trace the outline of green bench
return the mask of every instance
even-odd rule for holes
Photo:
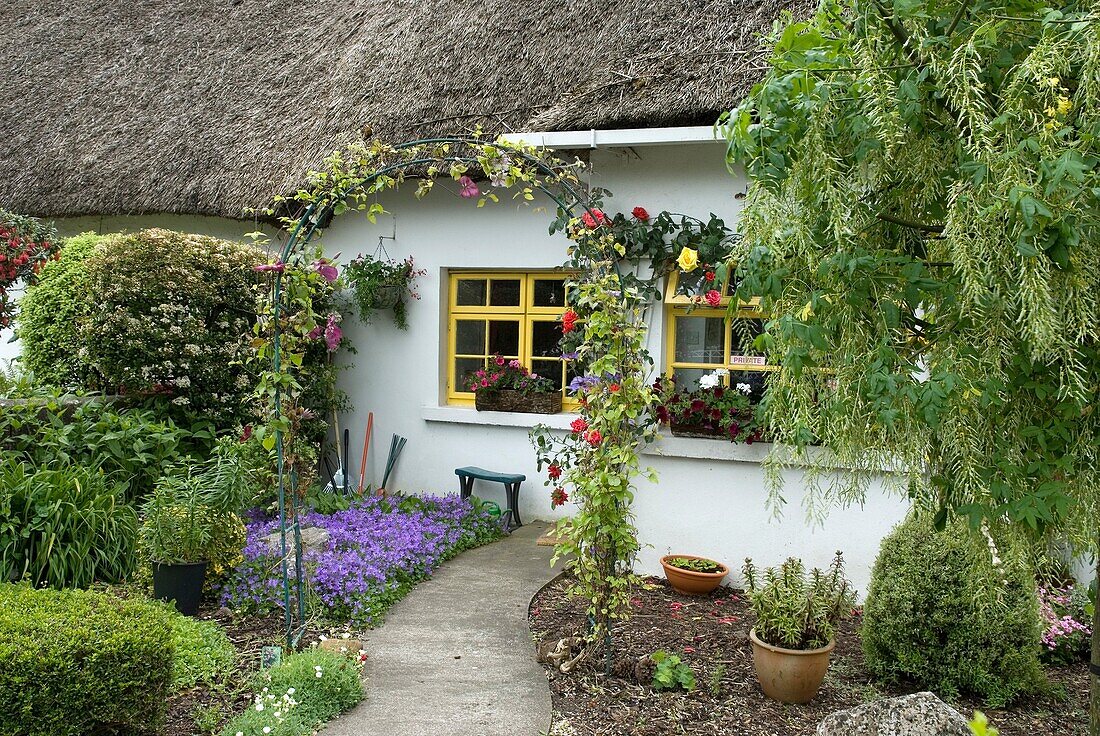
[[[471,497],[475,480],[481,480],[489,482],[495,482],[503,484],[506,494],[506,502],[509,507],[506,511],[514,519],[515,527],[521,527],[522,523],[519,511],[519,490],[521,483],[527,479],[524,474],[513,474],[499,473],[472,466],[459,468],[454,471],[460,482],[461,497],[465,499]],[[511,529],[511,521],[507,520],[506,525]]]

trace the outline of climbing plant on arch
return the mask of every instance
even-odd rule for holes
[[[576,357],[591,375],[574,428],[564,439],[542,431],[534,433],[541,460],[553,444],[560,444],[568,463],[562,483],[570,482],[578,512],[561,526],[562,552],[577,556],[575,593],[588,599],[593,641],[606,635],[609,621],[626,613],[632,560],[639,547],[631,515],[632,479],[639,471],[638,448],[654,431],[648,410],[652,397],[644,372],[649,359],[643,347],[646,286],[633,272],[619,268],[626,249],[599,208],[603,192],[581,185],[581,162],[566,163],[539,149],[476,137],[431,139],[391,145],[377,141],[358,143],[329,157],[321,171],[310,173],[307,185],[292,196],[275,198],[286,240],[276,261],[261,268],[271,275],[270,289],[260,311],[254,346],[262,367],[257,391],[265,413],[265,424],[256,431],[277,457],[283,588],[288,645],[296,644],[302,630],[295,628],[293,597],[299,623],[304,617],[300,532],[297,520],[308,462],[298,450],[298,428],[307,411],[301,406],[303,361],[307,344],[333,325],[314,311],[310,291],[312,281],[334,278],[333,265],[322,257],[318,242],[322,229],[333,216],[359,211],[372,222],[384,211],[375,196],[415,178],[417,198],[427,195],[439,180],[456,182],[459,195],[482,205],[500,201],[502,192],[518,203],[531,204],[541,192],[557,205],[550,232],[563,232],[570,240],[565,265],[576,275],[569,284],[573,304],[562,325],[583,335]],[[296,555],[292,581],[287,558]]]

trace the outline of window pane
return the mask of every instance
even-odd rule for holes
[[[673,381],[680,390],[693,391],[699,389],[699,380],[702,376],[710,373],[710,370],[702,369],[690,369],[676,368],[673,374]]]
[[[562,361],[558,360],[546,360],[532,359],[532,372],[538,374],[539,376],[551,379],[559,390],[563,387],[563,378]]]
[[[520,306],[520,295],[521,289],[519,280],[501,280],[493,279],[491,283],[490,298],[489,306],[499,307]]]
[[[454,390],[458,392],[466,392],[470,391],[470,384],[474,381],[476,371],[484,368],[484,360],[473,358],[459,358],[455,360],[455,383]]]
[[[765,365],[765,359],[761,352],[753,345],[753,341],[764,332],[764,320],[750,319],[736,319],[731,322],[731,364]]]
[[[724,364],[724,343],[725,319],[720,317],[687,317],[676,317],[675,350],[674,358],[676,362],[682,362]]]
[[[532,325],[532,357],[549,357],[560,358],[561,354],[560,342],[563,336],[561,323],[556,321],[534,321]]]
[[[562,307],[565,303],[565,292],[564,279],[538,279],[534,281],[533,292],[533,306],[538,307]]]
[[[519,357],[519,343],[520,329],[518,321],[495,321],[489,321],[489,338],[488,345],[490,355],[499,354],[506,357]]]
[[[749,390],[747,394],[753,403],[758,403],[763,397],[765,391],[768,372],[764,371],[760,371],[744,370],[745,371],[731,371],[729,378],[729,385],[731,389],[745,392],[743,387],[747,386]]]
[[[479,355],[484,355],[486,347],[486,323],[482,320],[456,320],[456,354]]]
[[[486,279],[459,279],[457,282],[456,305],[461,306],[484,306],[486,303],[487,283]]]

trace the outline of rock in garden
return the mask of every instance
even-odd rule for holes
[[[311,551],[315,552],[324,550],[330,539],[330,532],[320,527],[307,527],[300,530],[303,554]],[[262,538],[264,544],[277,554],[281,552],[280,532],[276,531]],[[293,557],[293,533],[288,529],[287,536],[288,551]]]
[[[830,714],[819,724],[816,734],[820,736],[972,736],[966,720],[956,711],[930,692],[921,692],[915,694],[879,700],[849,709]]]
[[[330,540],[330,534],[326,529],[319,527],[306,527],[301,529],[300,535],[303,555],[309,552],[320,552],[326,548]],[[276,555],[281,554],[281,545],[280,532],[276,531],[263,537],[261,541]],[[287,533],[288,557],[288,574],[295,575],[295,556],[293,552],[293,534],[289,529]]]

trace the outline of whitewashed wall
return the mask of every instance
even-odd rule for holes
[[[551,519],[569,513],[570,506],[551,512],[548,491],[536,472],[527,435],[533,416],[489,413],[444,405],[447,269],[537,269],[561,264],[567,240],[546,233],[552,214],[504,203],[479,210],[443,182],[428,199],[417,202],[409,191],[385,196],[380,200],[390,213],[374,226],[351,215],[337,220],[324,236],[327,253],[341,253],[344,262],[359,253],[374,253],[380,235],[391,235],[396,222],[396,241],[383,241],[390,257],[413,256],[430,274],[419,282],[423,300],[410,306],[410,331],[402,333],[385,314],[366,327],[349,318],[345,331],[360,351],[342,380],[356,409],[342,423],[352,428],[352,468],[357,471],[367,411],[375,412],[369,478],[379,481],[392,432],[409,439],[390,487],[419,491],[454,491],[458,485],[452,469],[469,464],[529,476],[520,494],[523,519]],[[881,538],[905,512],[903,500],[875,492],[862,509],[835,510],[820,529],[803,523],[801,473],[792,472],[786,497],[790,503],[782,521],[773,521],[767,509],[760,462],[767,447],[748,448],[715,441],[668,438],[643,459],[661,476],[658,485],[641,482],[636,499],[637,521],[645,546],[638,565],[643,572],[659,572],[658,557],[671,552],[705,554],[737,567],[747,554],[768,565],[795,554],[814,564],[825,565],[838,548],[845,552],[853,582],[863,591]],[[638,204],[654,213],[665,210],[706,218],[711,212],[734,224],[745,184],[725,170],[721,147],[713,143],[592,152],[592,182],[614,192],[606,210],[628,212]],[[659,365],[663,364],[663,318],[657,308],[648,346]],[[500,501],[503,495],[497,485],[478,486],[476,493]],[[559,415],[552,422],[564,428],[568,418]]]
[[[467,464],[529,476],[520,493],[523,521],[557,518],[570,512],[570,506],[551,512],[548,491],[536,471],[528,435],[533,415],[487,413],[445,405],[446,271],[457,268],[530,270],[555,267],[564,260],[565,238],[546,234],[554,206],[547,201],[542,211],[508,202],[478,210],[471,201],[460,199],[449,182],[441,182],[427,200],[416,201],[410,190],[385,195],[380,200],[389,213],[373,225],[355,214],[338,218],[324,236],[325,251],[346,262],[359,253],[374,254],[380,236],[397,235],[383,244],[394,259],[411,255],[430,273],[418,282],[423,299],[410,307],[408,333],[397,329],[385,314],[365,326],[350,314],[343,325],[359,354],[343,357],[348,367],[340,380],[355,408],[339,422],[352,430],[351,470],[357,476],[367,412],[374,412],[374,429],[367,480],[379,483],[393,432],[409,439],[389,488],[417,492],[454,492],[459,487],[453,469]],[[639,561],[640,572],[659,573],[658,557],[671,552],[705,554],[738,568],[745,555],[768,565],[794,554],[815,565],[826,565],[836,549],[844,550],[854,585],[864,591],[880,538],[903,516],[906,504],[899,498],[875,491],[863,508],[836,509],[820,528],[804,523],[801,502],[804,492],[799,471],[790,472],[785,495],[789,503],[782,520],[773,520],[767,509],[760,462],[768,447],[666,437],[642,459],[660,475],[656,486],[642,480],[636,498],[637,521],[644,548]],[[628,212],[636,205],[706,218],[712,212],[734,224],[745,183],[727,173],[719,144],[697,144],[594,151],[591,158],[592,183],[614,192],[607,210]],[[142,218],[83,218],[58,222],[64,235],[90,230],[104,232],[158,226],[233,238],[256,228],[251,224],[213,218],[159,216]],[[663,364],[663,314],[657,309],[648,346],[659,366]],[[503,502],[499,486],[478,486],[475,493]],[[552,425],[566,427],[568,416],[551,417]]]

